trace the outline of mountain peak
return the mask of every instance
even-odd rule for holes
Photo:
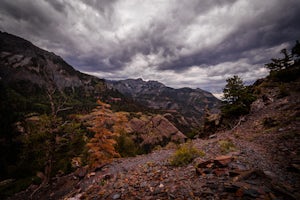
[[[147,81],[143,81],[142,79],[126,79],[128,80],[112,81],[108,81],[109,87],[113,88],[124,94],[126,96],[133,99],[141,104],[154,109],[160,109],[168,111],[169,110],[176,111],[184,116],[189,123],[190,124],[199,125],[205,112],[206,107],[215,111],[220,103],[221,102],[210,93],[206,91],[199,89],[194,89],[186,87],[184,88],[176,89],[166,86],[160,82],[151,80]]]

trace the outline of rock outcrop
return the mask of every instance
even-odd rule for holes
[[[152,116],[147,118],[146,120],[135,118],[134,118],[129,121],[129,125],[131,129],[131,134],[134,135],[134,139],[136,140],[140,140],[142,141],[140,145],[142,146],[146,146],[153,147],[157,145],[165,146],[167,143],[171,142],[180,143],[184,142],[187,138],[183,133],[179,131],[176,127],[165,118],[164,117],[160,115],[155,115],[157,116]]]
[[[101,119],[101,122],[105,128],[111,132],[117,137],[125,133],[129,137],[141,148],[146,152],[150,152],[154,148],[157,146],[166,146],[169,142],[178,143],[182,143],[186,141],[187,137],[181,132],[167,119],[161,115],[148,115],[141,113],[118,112],[114,112],[110,109],[110,105],[100,102],[100,105],[98,109],[91,113],[82,117],[82,120],[88,124],[96,118]],[[131,116],[134,115],[134,117]]]
[[[179,121],[175,123],[184,128],[180,130],[184,130],[186,127],[185,125],[180,123],[180,118],[184,117],[184,118],[191,126],[195,127],[200,125],[202,121],[205,112],[205,108],[211,109],[213,113],[217,112],[220,101],[210,93],[206,91],[199,89],[184,88],[176,89],[168,87],[161,83],[156,81],[144,81],[141,79],[126,79],[128,80],[114,81],[107,81],[109,87],[117,90],[126,96],[132,98],[143,105],[150,107],[150,108],[163,110],[172,115],[177,119],[173,122]]]

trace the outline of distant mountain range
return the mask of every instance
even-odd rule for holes
[[[156,81],[144,81],[141,79],[126,79],[128,80],[112,81],[107,81],[108,87],[113,88],[117,90],[126,96],[131,98],[141,104],[154,109],[164,110],[170,112],[177,112],[183,115],[188,121],[190,123],[198,124],[202,118],[206,108],[216,112],[219,105],[220,105],[220,101],[210,93],[206,91],[199,89],[184,88],[176,89],[168,87],[161,83]]]
[[[156,81],[144,81],[141,79],[130,79],[119,81],[108,81],[84,74],[76,70],[60,57],[51,52],[46,51],[37,47],[30,42],[8,33],[0,32],[0,82],[3,108],[1,112],[4,112],[6,105],[10,108],[7,112],[11,112],[19,115],[30,112],[48,112],[50,108],[47,94],[51,91],[55,92],[56,98],[60,101],[65,101],[66,105],[71,106],[75,109],[83,110],[94,107],[98,98],[109,103],[116,103],[118,109],[137,110],[143,111],[144,107],[157,110],[161,112],[168,113],[169,120],[186,128],[200,126],[205,109],[215,110],[221,102],[210,93],[200,89],[183,88],[179,89],[170,88]],[[19,102],[13,107],[9,104],[12,102]],[[122,101],[115,102],[110,100],[116,100],[116,98]]]

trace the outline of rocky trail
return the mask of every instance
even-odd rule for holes
[[[231,137],[232,133],[225,132],[214,138],[206,140],[198,139],[193,141],[194,146],[204,151],[206,156],[197,158],[189,165],[182,167],[174,167],[169,164],[169,158],[176,149],[164,149],[155,151],[147,155],[142,155],[130,158],[124,158],[116,159],[111,163],[103,166],[94,172],[88,174],[86,170],[81,169],[71,175],[57,179],[51,187],[40,191],[35,195],[33,199],[67,199],[71,200],[82,199],[197,199],[299,199],[300,195],[299,178],[299,172],[289,169],[290,165],[286,162],[282,163],[286,168],[281,168],[281,165],[274,163],[271,153],[268,149],[258,144],[233,137]],[[231,140],[235,147],[229,152],[225,154],[219,143],[225,140]],[[19,196],[24,197],[24,194]]]
[[[237,150],[224,155],[216,143],[218,139],[212,139],[210,140],[198,140],[194,141],[195,146],[204,146],[211,147],[210,152],[206,152],[205,157],[195,159],[193,163],[183,167],[175,167],[170,165],[168,160],[172,154],[174,150],[162,150],[156,151],[149,155],[138,156],[133,158],[117,160],[110,165],[105,167],[99,172],[89,179],[87,186],[83,193],[82,188],[87,182],[83,181],[76,195],[68,199],[171,199],[299,199],[299,176],[295,176],[292,172],[284,172],[293,174],[293,178],[289,177],[282,178],[281,170],[274,170],[274,165],[265,157],[250,148],[246,148],[242,150]],[[238,140],[233,142],[239,144]],[[262,149],[255,149],[259,151]]]

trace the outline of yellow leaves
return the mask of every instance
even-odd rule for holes
[[[89,160],[91,167],[95,167],[98,165],[111,161],[112,158],[121,156],[116,152],[114,146],[116,142],[113,138],[114,134],[110,129],[110,128],[108,124],[114,123],[112,122],[108,123],[109,119],[108,116],[112,113],[110,112],[106,112],[106,109],[109,108],[109,104],[106,104],[100,101],[98,101],[99,105],[98,109],[91,114],[95,116],[89,119],[91,120],[88,122],[90,126],[89,130],[95,133],[93,139],[92,137],[88,143],[87,142],[87,146],[90,150],[89,151],[90,155],[89,156]]]
[[[99,100],[97,102],[99,105],[100,106],[104,108],[109,108],[112,106],[110,105],[105,103]]]
[[[171,165],[178,166],[183,166],[188,164],[194,160],[195,158],[201,156],[202,158],[205,154],[204,152],[199,150],[195,148],[191,142],[187,142],[179,147],[171,157],[170,162]]]

